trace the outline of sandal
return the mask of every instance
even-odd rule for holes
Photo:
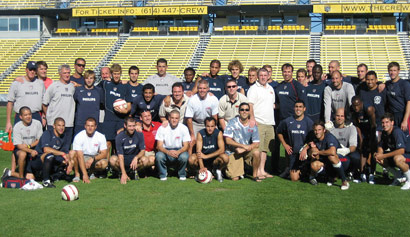
[[[262,182],[262,181],[259,177],[255,177],[251,179],[254,181],[257,182]]]

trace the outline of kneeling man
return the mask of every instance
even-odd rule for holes
[[[103,171],[107,168],[108,164],[106,157],[107,157],[107,150],[106,139],[104,135],[96,131],[97,127],[97,123],[95,118],[89,117],[85,123],[85,129],[80,132],[75,136],[73,144],[73,149],[70,153],[70,156],[73,157],[74,161],[75,179],[74,177],[73,182],[78,182],[80,179],[79,167],[83,176],[83,183],[89,183],[91,178],[91,180],[96,178],[94,172],[99,172]],[[90,176],[87,174],[90,173]]]
[[[117,135],[115,140],[117,155],[111,156],[110,160],[110,164],[113,169],[121,172],[121,184],[126,184],[129,179],[131,178],[127,175],[134,175],[134,179],[138,179],[138,173],[137,171],[139,160],[143,158],[145,153],[145,148],[144,137],[142,133],[136,131],[136,122],[135,118],[131,117],[127,117],[125,120],[124,125],[125,130],[121,132]]]
[[[159,172],[159,177],[161,181],[167,181],[167,164],[177,164],[178,174],[180,180],[186,180],[186,168],[188,161],[189,155],[188,153],[189,143],[191,139],[189,131],[187,127],[181,123],[179,123],[180,115],[179,110],[172,110],[169,115],[169,124],[165,127],[161,126],[158,130],[156,135],[157,147],[157,153],[155,154],[156,160],[156,166]]]
[[[224,168],[228,162],[228,157],[225,153],[225,147],[222,132],[216,128],[216,122],[215,118],[211,117],[207,117],[205,120],[205,129],[200,130],[197,134],[196,145],[196,153],[192,154],[189,160],[190,165],[196,168],[200,167],[199,168],[199,173],[207,172],[207,169],[211,169],[214,174],[219,182],[223,182],[222,173],[222,168]]]

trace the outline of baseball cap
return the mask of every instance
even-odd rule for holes
[[[33,61],[29,61],[26,66],[27,69],[31,70],[35,69],[33,70],[37,69],[36,64],[37,63]]]

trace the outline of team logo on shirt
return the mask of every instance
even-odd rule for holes
[[[132,90],[132,93],[135,93],[135,90]]]
[[[343,132],[339,132],[339,137],[342,137],[343,136]]]
[[[181,139],[180,138],[180,136],[178,136],[174,139],[177,140]]]
[[[150,109],[150,105],[147,105],[147,109]]]
[[[26,131],[27,135],[30,135],[30,129],[27,129]]]
[[[91,96],[91,92],[87,92],[87,95],[90,96]]]
[[[129,140],[130,145],[132,142],[132,140]]]
[[[213,82],[213,85],[216,86],[218,84],[215,82]]]
[[[68,88],[65,88],[65,91],[68,92]]]
[[[298,130],[301,126],[300,124],[297,124],[297,125]]]
[[[117,91],[117,88],[115,87],[112,89],[115,91]]]
[[[33,86],[31,84],[29,87],[30,90],[33,90]]]
[[[381,102],[381,96],[375,96],[374,99],[374,104],[375,104],[379,105]]]
[[[315,89],[312,90],[314,94],[316,91],[316,89]]]
[[[98,143],[97,143],[93,145],[96,147],[98,147]]]
[[[287,88],[286,84],[284,87],[285,91]]]

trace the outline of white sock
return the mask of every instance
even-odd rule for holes
[[[216,169],[216,171],[217,175],[221,175],[222,174],[220,169]]]
[[[11,170],[8,170],[7,176],[11,176]]]
[[[334,168],[340,168],[342,165],[340,161],[336,164],[332,164]]]
[[[323,167],[319,167],[321,168],[317,171],[317,174],[322,172],[323,170],[324,172],[324,168]]]
[[[406,175],[407,181],[410,181],[410,168],[408,171],[404,172],[405,177]]]

